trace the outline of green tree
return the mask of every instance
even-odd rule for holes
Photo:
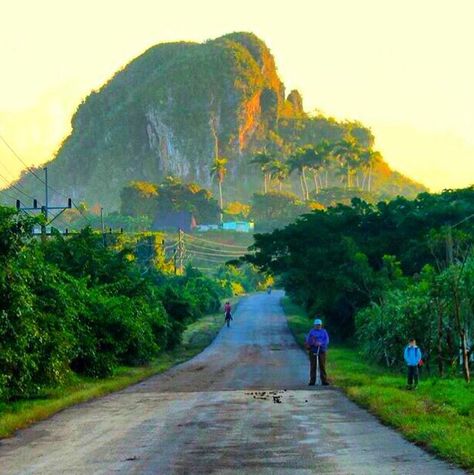
[[[267,193],[255,193],[252,198],[250,216],[256,223],[257,229],[261,231],[274,229],[278,227],[282,227],[288,224],[304,213],[309,212],[309,207],[295,195],[290,193],[278,192],[269,192]]]
[[[345,178],[346,188],[350,188],[353,186],[352,182],[352,178],[356,172],[356,170],[359,165],[359,159],[362,149],[356,139],[349,134],[347,134],[344,138],[336,143],[333,148],[332,153],[339,161],[343,173],[341,177]]]
[[[211,177],[215,177],[217,179],[219,194],[220,219],[221,224],[223,220],[223,212],[224,206],[223,199],[222,186],[227,170],[226,166],[228,159],[221,157],[215,159],[211,168]]]
[[[431,284],[426,277],[410,298],[414,303],[410,308],[416,310],[416,300],[425,301],[424,286],[438,289],[426,298],[431,304],[427,314],[431,320],[438,321],[440,315],[451,315],[441,319],[442,331],[450,335],[449,354],[455,353],[457,344],[468,338],[473,313],[467,297],[461,297],[464,287],[463,280],[459,278],[455,287],[452,276],[457,275],[470,247],[474,245],[474,219],[465,219],[474,214],[474,187],[461,190],[449,190],[440,194],[423,193],[412,201],[402,198],[373,205],[354,198],[350,206],[338,204],[325,210],[316,210],[284,228],[268,234],[256,234],[255,254],[246,258],[263,270],[276,274],[282,281],[288,294],[312,312],[320,312],[326,314],[330,327],[341,336],[352,336],[355,314],[370,305],[379,305],[382,314],[387,290],[405,291],[408,279],[416,280],[427,264],[435,267],[439,275],[450,269],[444,280],[444,286]],[[452,227],[452,241],[441,233],[447,223]],[[452,264],[445,259],[447,249],[452,249]]]
[[[156,212],[156,199],[158,195],[158,186],[152,183],[141,181],[132,181],[122,189],[120,196],[121,196],[121,214],[137,218],[143,216],[149,216],[153,217]]]
[[[372,192],[372,181],[373,169],[374,165],[382,160],[382,156],[380,152],[369,149],[364,149],[359,156],[360,164],[364,172],[362,184],[362,191],[365,187],[368,192]]]
[[[251,159],[250,163],[258,165],[263,175],[263,189],[264,193],[267,193],[269,187],[270,173],[270,164],[275,160],[274,155],[265,151],[260,151]]]
[[[289,157],[288,161],[289,169],[290,173],[296,171],[297,171],[299,178],[303,200],[309,200],[309,190],[307,181],[306,172],[309,166],[311,166],[311,160],[314,153],[314,149],[310,146],[305,146],[297,149],[294,154]]]
[[[278,189],[281,193],[282,187],[284,180],[288,177],[289,173],[289,169],[287,164],[279,160],[272,160],[268,165],[268,170],[270,181],[273,180],[277,181],[278,185]]]

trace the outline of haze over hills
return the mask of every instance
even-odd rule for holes
[[[133,179],[158,182],[171,175],[211,188],[211,166],[216,156],[227,157],[226,198],[245,200],[261,188],[261,177],[257,167],[249,162],[256,152],[266,148],[284,157],[298,146],[318,143],[323,139],[338,140],[349,131],[366,147],[374,141],[371,132],[359,123],[341,122],[321,116],[311,117],[304,112],[302,95],[296,90],[286,94],[284,85],[278,75],[273,57],[265,43],[251,33],[233,33],[201,44],[184,42],[159,44],[151,48],[130,63],[99,90],[91,93],[79,107],[72,120],[72,131],[48,166],[54,188],[80,201],[99,203],[111,210],[118,210],[120,190]],[[390,169],[382,160],[374,169],[374,187],[384,196],[404,195],[413,196],[424,188]],[[20,178],[21,187],[41,198],[41,183],[29,173]],[[335,187],[339,182],[335,173],[329,177]],[[292,186],[290,181],[284,186],[289,190]]]

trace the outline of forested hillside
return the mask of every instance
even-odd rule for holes
[[[264,152],[285,163],[300,147],[315,146],[324,141],[337,142],[349,135],[362,147],[370,149],[373,145],[372,133],[359,122],[339,121],[322,116],[310,116],[304,111],[302,98],[298,90],[286,94],[284,85],[278,75],[273,56],[264,42],[251,33],[232,33],[202,44],[183,42],[156,45],[129,63],[98,91],[93,91],[78,108],[72,120],[72,132],[60,147],[55,158],[48,164],[51,183],[57,191],[92,206],[97,203],[111,211],[118,210],[120,191],[131,181],[147,181],[160,184],[169,174],[188,182],[193,181],[206,188],[217,187],[211,178],[214,161],[222,156],[226,158],[227,173],[225,188],[227,200],[248,201],[253,193],[262,189],[257,164],[253,160],[256,154]],[[381,197],[401,195],[414,196],[424,188],[392,171],[380,156],[372,162],[370,185],[367,176],[367,163],[353,162],[347,170],[345,159],[335,155],[325,166],[323,184],[325,188],[338,187],[372,189]],[[18,183],[27,194],[42,198],[42,184],[28,171]],[[282,185],[284,191],[299,191],[299,173],[295,170]],[[51,199],[61,199],[61,194],[51,193]],[[287,164],[297,170],[300,166]]]

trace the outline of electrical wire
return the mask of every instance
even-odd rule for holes
[[[228,251],[227,249],[223,249],[203,247],[196,245],[193,243],[186,242],[185,245],[190,249],[197,252],[213,254],[219,254],[231,257],[240,257],[246,254],[245,252]]]
[[[14,197],[14,196],[9,194],[8,191],[4,190],[0,190],[0,195],[7,197],[12,200],[12,201],[14,204],[17,198],[18,197]]]
[[[10,145],[2,135],[0,132],[0,139],[10,151],[27,169],[31,173],[37,178],[44,183],[45,183],[34,171],[19,155]]]
[[[474,217],[474,213],[469,216],[468,216],[457,223],[451,226],[451,228],[453,228],[465,222]]]
[[[34,200],[34,198],[32,196],[25,192],[23,190],[13,183],[10,183],[4,176],[0,174],[0,177],[7,185],[12,187],[20,193],[25,196],[32,200]],[[5,191],[1,191],[4,193],[5,193]]]
[[[213,244],[214,246],[216,245],[216,241],[207,240],[203,238],[197,237],[183,232],[184,236],[185,236],[192,240],[202,241],[203,242]],[[223,243],[218,242],[220,246],[228,247],[232,248],[243,249],[247,250],[247,247]]]
[[[233,256],[237,257],[242,256],[246,253],[240,252],[223,250],[215,248],[202,247],[193,243],[188,243],[185,244],[191,249],[196,250],[202,252],[208,252],[216,254],[224,254],[229,256]]]
[[[226,263],[228,260],[232,260],[231,259],[215,257],[209,257],[197,256],[190,254],[194,259],[199,260],[205,262],[222,264]]]
[[[10,151],[13,155],[16,158],[22,163],[31,174],[35,177],[44,185],[48,187],[52,191],[62,196],[67,199],[70,198],[62,192],[58,190],[53,187],[37,174],[20,156],[14,149],[6,140],[0,132],[0,139]],[[76,209],[90,226],[92,225],[91,221],[73,200],[70,201]],[[22,193],[25,194],[19,190],[16,186],[12,184],[13,187]],[[31,196],[27,195],[32,199],[34,199]]]
[[[238,255],[219,253],[211,253],[193,250],[194,249],[190,249],[189,252],[193,253],[195,255],[199,255],[216,257],[233,258],[238,259],[236,258],[242,257],[242,255]]]

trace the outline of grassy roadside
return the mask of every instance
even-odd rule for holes
[[[397,429],[409,440],[474,473],[474,387],[468,385],[461,379],[422,378],[419,388],[416,392],[405,390],[405,376],[368,363],[355,349],[340,347],[332,347],[328,360],[328,373],[335,384],[341,388],[352,400],[366,408],[383,422]],[[288,319],[289,326],[299,344],[303,344],[305,335],[312,323],[305,315],[303,310],[285,298],[282,303]]]
[[[11,435],[17,430],[28,426],[35,422],[45,419],[70,406],[96,398],[124,388],[156,374],[160,373],[195,356],[211,343],[223,325],[223,313],[219,312],[202,318],[188,326],[183,335],[183,342],[177,349],[162,354],[149,365],[138,367],[118,367],[112,377],[97,380],[92,378],[73,376],[64,386],[50,389],[44,392],[40,398],[24,400],[10,403],[0,403],[0,438],[7,437]],[[239,298],[235,298],[230,301],[235,309]]]

